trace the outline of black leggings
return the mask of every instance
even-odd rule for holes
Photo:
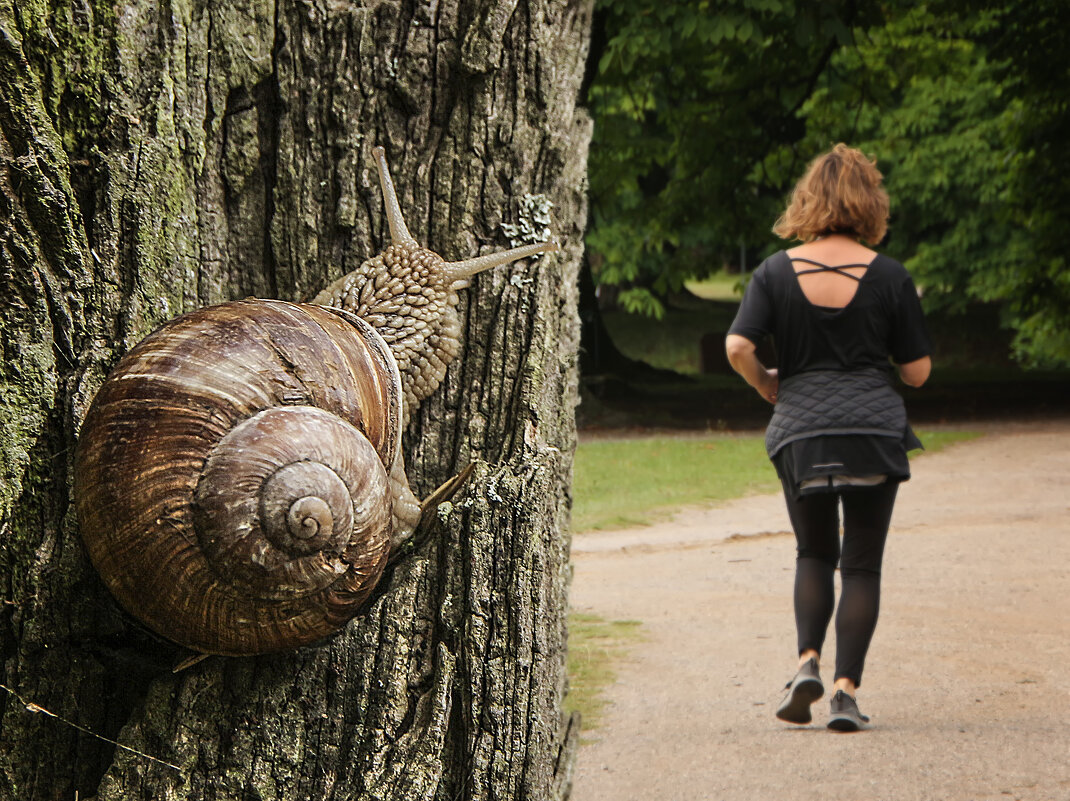
[[[879,609],[881,562],[899,482],[892,481],[873,487],[852,487],[839,492],[823,492],[796,499],[786,490],[787,509],[798,542],[794,598],[799,653],[812,648],[820,653],[834,606],[834,571],[839,563],[842,588],[836,619],[837,646],[835,679],[848,678],[859,686],[866,654],[877,622]],[[843,544],[841,555],[838,505],[843,499]]]

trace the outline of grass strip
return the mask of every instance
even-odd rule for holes
[[[629,646],[642,639],[641,622],[632,620],[609,621],[595,614],[572,612],[569,617],[569,636],[568,659],[569,690],[565,700],[566,715],[578,710],[581,715],[581,732],[589,732],[600,725],[601,717],[608,700],[605,696],[605,688],[615,680],[615,667]],[[581,742],[588,741],[581,736]]]
[[[682,506],[714,504],[750,494],[776,491],[780,486],[773,467],[766,455],[762,435],[738,436],[710,434],[694,436],[664,436],[590,440],[581,443],[576,452],[573,487],[574,503],[572,518],[574,532],[644,526],[668,518]],[[919,432],[929,454],[950,444],[976,438],[980,433],[964,431]]]
[[[686,289],[697,297],[705,300],[724,301],[738,303],[741,299],[746,280],[750,276],[744,276],[738,273],[730,273],[723,270],[702,279],[686,281],[684,283]]]

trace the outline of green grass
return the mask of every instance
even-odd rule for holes
[[[701,341],[708,334],[716,339],[716,347],[723,349],[723,336],[733,318],[727,315],[713,316],[702,310],[683,310],[670,308],[663,319],[656,324],[649,318],[622,311],[603,312],[603,320],[615,344],[629,357],[643,361],[656,368],[672,370],[683,375],[697,375],[700,370]]]
[[[573,526],[575,531],[642,526],[663,518],[682,506],[721,501],[750,493],[774,491],[779,484],[771,464],[766,457],[762,440],[759,436],[736,437],[704,435],[687,437],[652,437],[587,441],[580,444],[575,456]]]
[[[924,453],[929,454],[937,452],[949,445],[974,439],[981,437],[981,432],[973,431],[935,431],[919,430],[917,434],[925,446]],[[924,455],[915,452],[914,456]]]
[[[723,270],[704,279],[684,282],[686,289],[694,295],[705,300],[731,301],[737,303],[741,300],[744,284],[743,277],[738,273],[729,273]]]
[[[641,622],[628,620],[608,621],[596,615],[573,612],[569,618],[569,638],[568,661],[569,691],[565,701],[565,713],[580,711],[582,731],[587,732],[597,727],[601,721],[601,715],[607,703],[604,693],[605,689],[615,678],[613,666],[624,654],[627,648],[642,638]]]
[[[574,503],[572,519],[574,531],[643,526],[669,517],[682,506],[711,504],[755,493],[776,491],[780,484],[765,452],[761,435],[739,436],[708,434],[693,436],[587,440],[581,443],[576,452],[573,487]],[[919,433],[929,453],[953,443],[974,438],[980,434],[964,431],[942,431]]]

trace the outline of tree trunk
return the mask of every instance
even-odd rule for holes
[[[223,0],[0,3],[0,317],[4,354],[0,385],[0,572],[1,578],[0,799],[548,799],[567,795],[575,728],[562,719],[569,545],[567,527],[574,420],[578,327],[576,277],[585,222],[584,174],[591,122],[576,105],[590,26],[591,0],[444,0],[433,4]],[[186,653],[151,636],[116,607],[84,556],[70,502],[73,445],[88,404],[110,366],[148,331],[182,311],[247,295],[303,300],[383,247],[386,235],[371,149],[383,143],[414,238],[452,261],[522,241],[533,207],[553,203],[553,228],[564,252],[481,276],[462,299],[466,346],[437,393],[424,402],[405,437],[409,479],[420,496],[472,461],[477,470],[463,493],[439,509],[437,530],[393,570],[374,605],[329,644],[289,654],[249,658],[213,657],[174,675],[170,670]]]

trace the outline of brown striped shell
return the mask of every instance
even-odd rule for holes
[[[99,392],[83,424],[76,456],[75,497],[82,535],[93,564],[122,605],[160,635],[199,652],[236,655],[279,651],[314,642],[335,633],[358,612],[378,580],[389,556],[393,502],[389,470],[399,457],[401,396],[397,367],[385,343],[366,323],[344,312],[316,306],[257,300],[228,303],[185,314],[151,335],[121,360]]]

